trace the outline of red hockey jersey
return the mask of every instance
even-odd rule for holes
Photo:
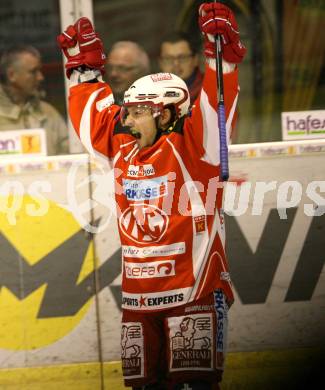
[[[139,150],[135,138],[122,127],[118,117],[119,107],[113,104],[112,91],[106,83],[83,83],[70,88],[69,109],[72,122],[80,139],[91,154],[112,160],[115,176],[115,193],[119,231],[123,256],[122,305],[124,309],[143,311],[156,311],[184,304],[203,297],[218,288],[222,288],[231,302],[233,298],[225,252],[225,232],[222,210],[222,185],[219,181],[219,135],[216,107],[216,72],[207,65],[201,92],[189,116],[179,120],[171,133],[162,135],[154,145]],[[224,75],[226,126],[229,135],[234,124],[238,90],[238,76],[236,70]]]

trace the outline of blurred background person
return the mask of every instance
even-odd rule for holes
[[[199,63],[200,61],[197,44],[194,40],[192,40],[188,34],[181,32],[172,32],[165,36],[161,42],[160,46],[159,67],[162,72],[166,72],[173,73],[182,78],[186,83],[189,90],[192,104],[198,95],[203,81],[203,75],[199,67]]]
[[[123,102],[124,93],[135,80],[150,73],[150,61],[148,55],[142,46],[132,41],[117,41],[112,47],[107,55],[106,66],[106,73],[105,77],[110,85],[112,89],[115,101],[115,103],[121,105]]]
[[[44,77],[42,71],[42,65],[40,53],[34,46],[15,46],[4,51],[0,59],[0,131],[38,128],[42,128],[46,131],[47,151],[48,155],[63,154],[68,153],[68,132],[66,123],[57,110],[51,105],[43,100],[45,96],[45,92],[42,88]]]

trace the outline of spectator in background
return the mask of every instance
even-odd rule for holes
[[[192,104],[198,95],[200,91],[203,79],[203,75],[200,70],[199,65],[199,54],[195,42],[186,33],[178,32],[173,32],[165,36],[161,43],[160,48],[159,66],[161,71],[164,72],[173,73],[182,78],[186,83],[189,90]]]
[[[150,73],[150,61],[148,55],[142,46],[132,41],[117,41],[112,47],[109,53],[108,53],[105,67],[106,71],[106,78],[112,89],[115,101],[115,104],[121,105],[123,102],[124,93],[135,80]]]
[[[17,130],[22,129],[43,128],[46,133],[48,155],[68,153],[68,133],[66,124],[64,120],[57,110],[51,105],[43,100],[45,93],[41,87],[44,77],[41,69],[42,65],[41,60],[41,56],[38,50],[32,46],[17,46],[7,49],[2,55],[0,59],[0,131]]]

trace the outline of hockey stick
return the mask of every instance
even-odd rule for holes
[[[222,64],[222,56],[221,37],[222,36],[218,35],[215,37],[216,57],[217,86],[217,94],[218,102],[217,109],[219,132],[220,154],[220,165],[221,177],[222,181],[227,181],[229,177],[228,151],[227,137],[225,112],[224,97],[223,75]],[[214,0],[214,4],[218,1]]]

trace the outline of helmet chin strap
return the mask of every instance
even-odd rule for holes
[[[158,117],[156,118],[155,119],[157,131],[156,136],[154,142],[154,143],[164,134],[168,134],[172,132],[176,124],[177,120],[175,120],[169,124],[167,128],[163,129],[160,126],[159,128],[158,122],[159,118]]]
[[[164,130],[164,133],[168,133],[172,132],[177,122],[177,120],[175,120],[171,123],[170,124],[166,130]]]

